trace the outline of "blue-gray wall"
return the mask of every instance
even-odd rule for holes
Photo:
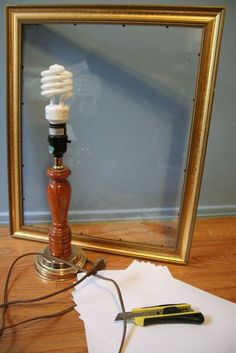
[[[202,189],[199,206],[199,214],[208,215],[220,214],[224,215],[229,214],[234,214],[236,210],[235,195],[236,197],[235,185],[236,169],[234,166],[235,137],[236,127],[235,121],[236,111],[234,100],[236,85],[236,71],[234,66],[236,61],[236,51],[235,47],[236,39],[236,25],[235,21],[236,11],[236,4],[232,1],[203,1],[200,3],[195,0],[190,3],[194,5],[218,5],[226,6],[227,10],[217,84],[213,113],[203,180]],[[6,107],[5,103],[6,99],[5,95],[6,89],[5,85],[6,81],[5,58],[5,34],[4,7],[7,2],[1,2],[0,30],[2,44],[0,50],[0,62],[2,70],[2,78],[0,82],[0,107],[1,111],[0,128],[1,137],[0,142],[1,157],[0,162],[0,222],[6,222],[8,218],[7,167],[7,163],[6,148],[7,144],[6,137]],[[123,203],[126,199],[126,209],[133,210],[136,203],[139,204],[139,200],[135,199],[133,204],[128,202],[124,195],[114,193],[113,200],[118,201],[117,205],[118,214]],[[106,190],[101,189],[104,176],[98,173],[98,177],[97,181],[99,184],[99,176],[101,185],[97,187],[94,186],[94,190],[99,190],[103,207],[99,201],[99,192],[97,195],[97,204],[106,209]],[[80,168],[83,161],[83,156],[89,157],[90,150],[88,146],[82,142],[79,149],[80,155],[78,168]],[[126,177],[123,190],[124,194],[136,195],[135,185],[131,183],[129,190],[126,190],[127,186],[127,179]],[[111,164],[112,157],[109,161],[109,169],[108,181],[112,180],[112,175],[114,176],[117,166]],[[38,208],[39,212],[46,212],[44,208],[44,197],[39,193],[38,199],[40,204]],[[89,201],[84,190],[80,190],[78,198],[83,201],[84,196],[85,204]],[[49,162],[47,159],[38,157],[39,163],[46,166]],[[143,209],[152,209],[151,196],[148,201],[147,206],[141,205]],[[72,200],[72,207],[78,210],[77,197]],[[43,136],[44,132],[47,133],[47,125],[44,121],[41,127]],[[88,183],[88,190],[91,190],[91,197],[95,192],[89,187],[89,180],[86,180],[86,174],[83,179]],[[178,192],[176,192],[176,198],[170,205],[174,207],[179,197]],[[33,200],[24,207],[30,210],[35,201]],[[67,158],[69,163],[75,151],[72,150],[73,153],[69,153]],[[178,100],[174,102],[176,109],[182,105]],[[46,1],[45,3],[64,3],[64,1]],[[142,170],[146,167],[147,175],[151,165],[144,165]],[[26,141],[24,154],[27,159],[27,143]],[[90,211],[88,203],[83,211],[81,208],[81,214],[85,210]],[[37,3],[37,1],[24,1],[25,4]],[[37,185],[33,185],[28,194],[33,190],[37,189]],[[145,1],[136,1],[130,1],[130,3],[145,3]],[[23,1],[12,1],[11,4],[19,4]],[[176,1],[175,4],[185,4],[185,1]],[[155,126],[148,124],[149,128],[155,130]],[[116,128],[120,130],[121,126],[116,122]],[[134,140],[132,148],[138,148]],[[146,180],[152,182],[152,174]],[[123,160],[123,166],[128,166],[129,161],[127,160],[125,165]],[[124,156],[125,151],[121,149],[120,154]],[[98,159],[93,167],[99,166]],[[41,108],[47,103],[41,101]],[[97,3],[107,3],[107,1],[97,1]],[[113,3],[121,3],[118,1],[109,1]],[[135,126],[127,126],[129,130]],[[77,1],[71,1],[71,3],[80,3]],[[104,121],[104,126],[108,126],[106,121]],[[90,185],[95,185],[92,179]],[[112,182],[109,186],[106,182],[106,185],[112,188]],[[171,2],[163,2],[162,3],[171,4]],[[95,203],[93,206],[99,210]],[[41,115],[40,110],[36,115]],[[91,142],[94,136],[90,136]],[[109,152],[114,154],[114,151],[105,151]],[[33,176],[33,170],[29,171]],[[152,195],[152,187],[149,191]],[[29,90],[31,82],[29,79]],[[31,85],[35,86],[33,80]],[[104,133],[104,128],[100,133]],[[71,165],[75,165],[74,160]],[[161,173],[161,168],[157,170]],[[104,136],[100,135],[101,140]],[[79,177],[83,178],[82,173]],[[152,138],[155,139],[155,133]],[[132,180],[132,175],[129,176]],[[181,176],[178,179],[180,182]],[[184,166],[184,156],[183,161]]]

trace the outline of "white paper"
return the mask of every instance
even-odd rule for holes
[[[126,270],[100,271],[106,276],[116,280],[121,289],[127,312],[137,307],[174,303],[188,303],[203,313],[206,321],[201,325],[179,324],[155,325],[140,327],[128,323],[128,328],[124,353],[142,353],[148,345],[148,352],[174,353],[236,353],[236,337],[234,333],[236,325],[236,305],[230,302],[210,294],[173,278],[166,267],[158,266],[149,263],[134,261]],[[89,353],[117,353],[122,333],[122,321],[114,322],[117,313],[121,311],[119,300],[114,286],[109,282],[94,277],[90,277],[80,284],[72,294],[77,305],[76,309],[80,314],[80,318],[84,320]]]

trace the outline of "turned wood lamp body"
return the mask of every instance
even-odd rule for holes
[[[49,178],[48,189],[48,201],[51,212],[52,222],[48,232],[49,244],[35,260],[35,269],[38,275],[46,279],[53,280],[65,280],[74,276],[76,272],[74,267],[69,265],[72,263],[78,267],[82,267],[86,260],[84,252],[79,248],[71,244],[71,230],[67,222],[67,218],[69,207],[71,192],[71,187],[69,181],[67,180],[71,173],[70,169],[63,165],[62,158],[67,149],[68,138],[66,131],[66,122],[68,118],[69,107],[64,104],[64,100],[72,97],[72,74],[60,65],[52,65],[48,70],[41,72],[42,78],[42,94],[50,98],[50,103],[46,108],[46,118],[49,122],[49,151],[54,157],[54,165],[46,170]],[[56,104],[56,95],[60,94],[60,101]]]
[[[49,229],[48,233],[49,237],[49,247],[50,251],[53,256],[66,260],[70,259],[71,253],[71,230],[67,223],[67,216],[68,212],[71,193],[71,188],[70,184],[67,179],[71,173],[70,169],[68,167],[64,167],[61,169],[56,169],[52,167],[47,169],[47,174],[50,179],[48,186],[48,201],[51,212],[52,220],[52,224]]]
[[[83,266],[86,260],[84,252],[79,248],[71,244],[71,229],[67,222],[67,218],[71,193],[71,187],[69,182],[67,179],[71,173],[70,169],[62,164],[59,167],[57,162],[54,166],[47,169],[47,174],[50,179],[48,185],[48,199],[49,207],[51,211],[52,223],[49,228],[48,232],[49,244],[42,252],[43,256],[37,256],[35,262],[35,269],[37,274],[44,279],[62,281],[74,277],[76,273],[74,268],[65,263],[64,261],[72,263],[79,267]]]

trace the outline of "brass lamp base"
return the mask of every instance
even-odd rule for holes
[[[46,258],[40,255],[36,256],[34,267],[37,274],[44,279],[48,280],[59,281],[64,281],[69,279],[75,277],[76,273],[74,268],[64,263],[54,259],[50,259],[51,255],[49,248],[50,247],[46,247],[42,252],[42,254],[49,258]],[[86,256],[82,249],[75,247],[77,246],[71,245],[71,257],[66,261],[72,263],[78,267],[82,268],[86,261]]]

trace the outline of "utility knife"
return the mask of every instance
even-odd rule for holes
[[[124,320],[125,317],[128,322],[132,322],[139,326],[145,326],[155,324],[173,323],[196,324],[202,324],[204,321],[204,316],[200,311],[192,309],[190,304],[184,303],[178,304],[165,304],[157,306],[144,307],[140,308],[133,308],[131,312],[120,313],[116,316],[115,321]]]

